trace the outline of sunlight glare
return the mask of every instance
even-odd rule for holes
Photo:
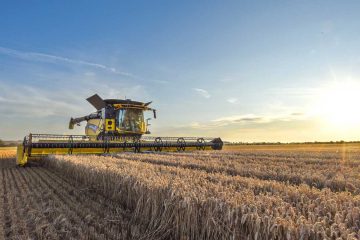
[[[360,125],[360,109],[359,105],[360,101],[360,84],[355,82],[344,82],[342,83],[338,82],[331,85],[327,88],[321,91],[320,93],[318,106],[316,108],[318,113],[323,119],[325,121],[335,127],[340,129],[345,128],[351,128]]]

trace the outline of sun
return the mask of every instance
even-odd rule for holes
[[[330,85],[319,92],[319,100],[316,109],[317,113],[322,119],[333,127],[344,129],[347,128],[352,128],[356,126],[360,126],[360,84],[356,82],[337,82]]]

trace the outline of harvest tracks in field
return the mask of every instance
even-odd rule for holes
[[[130,225],[129,220],[130,214],[107,200],[99,194],[93,193],[91,188],[84,187],[67,180],[55,173],[42,167],[29,167],[23,168],[15,167],[14,159],[0,159],[0,239],[111,239],[137,239],[139,233],[136,225]]]

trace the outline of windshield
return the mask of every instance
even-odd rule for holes
[[[118,124],[117,122],[118,127],[122,130],[129,131],[137,132],[141,131],[141,125],[143,121],[143,111],[139,109],[120,109],[118,113]]]

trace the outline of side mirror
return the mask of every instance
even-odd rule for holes
[[[152,119],[151,118],[147,118],[146,121],[146,126],[150,126],[151,124],[148,122]]]
[[[152,125],[148,122],[152,119],[151,118],[147,118],[146,121],[146,130],[145,134],[150,134],[150,131],[148,130],[148,126]]]
[[[154,109],[153,111],[154,119],[156,119],[156,110]]]

